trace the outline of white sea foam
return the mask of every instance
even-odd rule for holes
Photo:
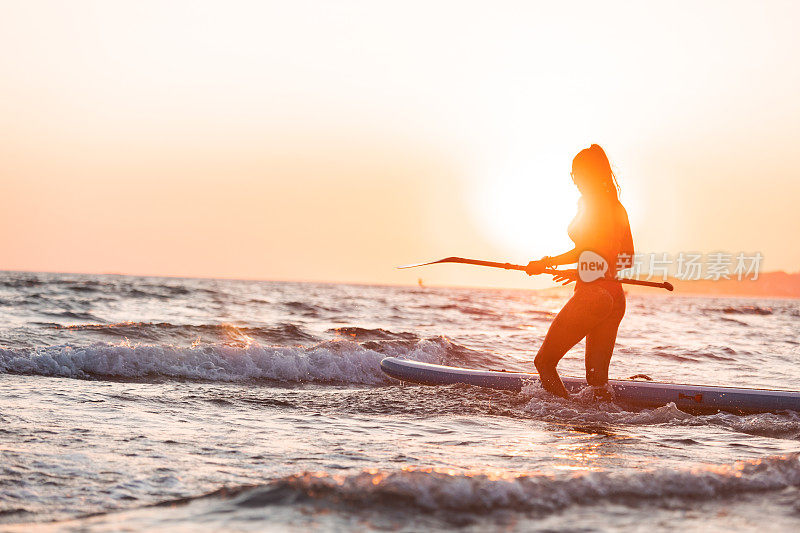
[[[306,347],[265,346],[254,344],[244,347],[221,345],[190,347],[178,347],[166,345],[97,344],[85,347],[53,346],[27,350],[0,349],[0,372],[76,378],[111,378],[134,379],[161,378],[208,380],[232,382],[263,379],[291,382],[327,382],[369,384],[388,383],[388,378],[381,372],[379,362],[388,354],[367,348],[353,341],[333,340]],[[391,347],[391,355],[427,362],[446,363],[450,341],[441,337],[417,342],[410,347]]]
[[[593,391],[588,387],[568,400],[559,398],[545,391],[538,381],[531,381],[524,386],[521,395],[527,402],[523,408],[526,412],[534,415],[539,420],[568,421],[584,423],[611,423],[641,425],[648,425],[695,419],[696,417],[680,410],[672,403],[658,408],[635,411],[626,410],[611,402],[594,400]]]
[[[539,420],[563,422],[638,425],[667,424],[677,426],[720,426],[741,433],[766,437],[800,440],[800,413],[789,411],[777,413],[766,413],[743,415],[722,412],[708,415],[693,415],[680,410],[673,402],[661,407],[631,411],[611,402],[599,401],[594,399],[593,391],[587,387],[567,400],[559,398],[545,391],[538,381],[531,381],[524,386],[520,396],[523,411]]]

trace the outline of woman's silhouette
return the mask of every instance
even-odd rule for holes
[[[598,145],[594,144],[575,155],[572,164],[572,180],[581,193],[577,215],[569,225],[568,233],[575,246],[572,250],[554,257],[546,257],[528,264],[526,271],[529,275],[541,273],[544,268],[576,263],[583,252],[593,252],[603,257],[609,267],[604,276],[591,282],[581,280],[577,269],[565,271],[556,281],[577,282],[574,294],[554,319],[536,356],[534,362],[544,388],[555,395],[569,397],[556,369],[557,364],[569,349],[585,337],[586,341],[585,365],[587,381],[592,386],[606,386],[608,379],[608,371],[619,325],[626,308],[625,296],[620,283],[614,280],[617,270],[629,266],[634,250],[627,213],[618,198],[619,188],[604,150]]]

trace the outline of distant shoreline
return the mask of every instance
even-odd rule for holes
[[[672,294],[679,295],[748,297],[759,298],[800,298],[800,272],[792,274],[780,271],[760,273],[757,280],[747,279],[694,280],[688,281],[669,278],[668,281],[674,285],[675,289]],[[651,294],[654,290],[632,286],[628,289],[630,293],[641,294],[646,293]],[[660,277],[657,281],[661,281]]]

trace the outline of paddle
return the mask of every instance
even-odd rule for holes
[[[442,263],[459,263],[513,270],[525,271],[526,267],[522,265],[461,258],[462,257],[449,257],[440,260],[416,264],[400,266],[399,269],[403,269]],[[624,278],[617,278],[616,281],[626,284],[646,286],[666,289],[673,292],[674,286],[668,282],[653,282]],[[542,272],[555,276],[563,275],[563,271],[552,268],[547,268]]]

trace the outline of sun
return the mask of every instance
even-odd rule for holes
[[[489,239],[500,252],[509,255],[509,259],[534,259],[546,255],[557,255],[570,249],[572,244],[567,235],[567,226],[576,213],[579,194],[572,182],[569,174],[571,158],[545,152],[544,154],[528,154],[524,159],[520,157],[488,172],[486,176],[475,183],[471,209],[485,237]]]

